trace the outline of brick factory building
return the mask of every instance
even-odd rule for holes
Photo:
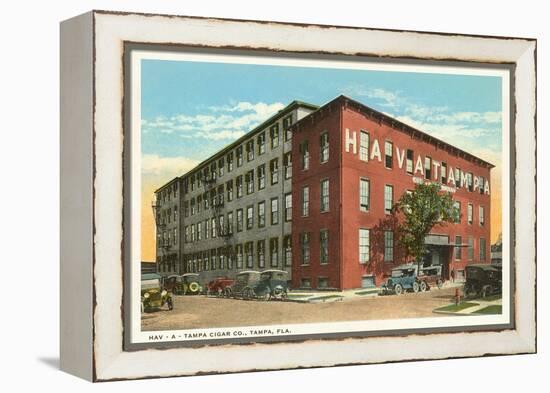
[[[490,258],[490,170],[493,166],[485,161],[344,96],[340,96],[319,108],[310,104],[294,102],[235,142],[201,163],[196,168],[164,185],[156,191],[155,214],[157,225],[157,265],[160,274],[199,272],[204,282],[218,276],[233,276],[241,270],[278,268],[288,270],[293,288],[346,289],[379,285],[392,268],[405,262],[405,256],[395,235],[395,227],[390,210],[403,193],[413,189],[417,183],[437,182],[442,184],[442,190],[450,192],[461,213],[460,222],[435,227],[427,237],[428,252],[423,259],[425,264],[441,265],[445,278],[463,276],[465,264],[488,263]]]

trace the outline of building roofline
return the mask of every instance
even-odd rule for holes
[[[314,110],[318,110],[319,106],[298,100],[294,100],[282,109],[242,136],[233,142],[211,156],[205,159],[178,178],[185,178],[198,170],[208,162],[219,158],[240,144],[244,141],[263,129],[276,119],[282,117],[289,112],[299,107],[303,107]]]
[[[315,115],[331,105],[338,103],[342,105],[348,105],[357,109],[362,113],[366,113],[370,116],[386,122],[398,131],[406,132],[413,135],[419,135],[421,139],[437,147],[446,149],[460,157],[476,163],[481,164],[493,169],[495,165],[444,141],[433,136],[423,131],[417,129],[390,116],[376,110],[360,102],[343,95],[339,96],[327,103],[321,106],[315,111],[309,114],[292,125],[292,129],[299,129],[306,121],[314,119]]]
[[[161,191],[167,187],[174,183],[180,179],[179,175],[178,177],[173,178],[167,182],[165,183],[154,191],[155,194]]]

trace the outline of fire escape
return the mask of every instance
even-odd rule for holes
[[[155,220],[157,239],[155,239],[155,242],[157,250],[157,255],[161,256],[163,267],[168,262],[168,258],[169,252],[172,247],[169,240],[165,238],[164,233],[165,235],[164,229],[165,230],[167,226],[166,221],[166,217],[161,217],[161,206],[159,200],[154,200],[151,205],[153,212],[153,216]],[[160,264],[157,260],[157,272],[161,273],[160,272]]]
[[[225,192],[222,181],[218,186],[216,169],[211,167],[210,171],[203,173],[203,183],[208,196],[210,200],[211,216],[211,223],[212,221],[215,228],[216,236],[223,240],[223,252],[225,252],[225,257],[223,269],[227,269],[229,258],[235,263],[235,252],[233,242],[233,236],[232,223],[226,222],[226,217],[224,213],[224,197]],[[220,255],[218,255],[218,262],[215,270],[220,270],[221,260]]]

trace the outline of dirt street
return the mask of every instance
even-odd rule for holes
[[[455,291],[454,287],[440,290],[436,289],[423,293],[409,293],[399,296],[357,296],[350,300],[322,303],[304,303],[271,301],[267,302],[259,301],[249,301],[199,296],[174,296],[174,311],[161,310],[142,315],[142,330],[146,331],[245,326],[344,321],[428,317],[438,317],[431,310],[452,302]]]

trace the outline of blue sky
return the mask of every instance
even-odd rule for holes
[[[187,166],[202,160],[245,133],[293,100],[300,100],[321,106],[342,93],[409,124],[493,162],[498,159],[501,148],[501,80],[497,77],[315,68],[157,60],[142,60],[142,152],[145,157],[144,163],[153,165],[155,171],[166,165]]]

